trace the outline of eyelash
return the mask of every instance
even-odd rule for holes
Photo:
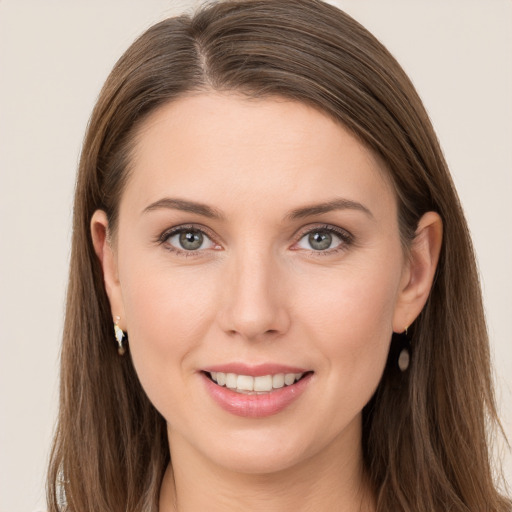
[[[166,250],[167,250],[181,256],[188,257],[195,256],[204,251],[204,249],[198,250],[190,250],[180,249],[168,243],[169,238],[175,235],[192,231],[201,233],[214,244],[218,246],[219,244],[216,242],[214,237],[205,227],[191,224],[186,225],[180,225],[164,231],[157,239],[157,243],[164,246]]]
[[[304,229],[300,232],[293,245],[297,245],[304,237],[316,232],[325,232],[336,235],[341,241],[338,247],[324,250],[318,250],[310,249],[310,253],[313,257],[330,255],[347,250],[354,242],[354,238],[352,234],[345,230],[331,225],[323,224],[325,225],[316,225],[310,228]],[[195,256],[204,251],[204,249],[194,250],[190,250],[180,249],[168,243],[169,238],[178,234],[189,231],[196,231],[207,237],[213,244],[219,246],[214,237],[204,226],[191,225],[181,225],[165,230],[162,234],[157,237],[157,243],[164,246],[169,251],[181,256],[188,257]],[[291,249],[295,251],[300,249]]]
[[[313,257],[319,257],[332,255],[347,250],[354,242],[354,236],[346,230],[332,225],[324,224],[322,225],[316,225],[301,231],[294,245],[296,245],[305,237],[316,232],[325,232],[336,235],[342,242],[336,247],[324,250],[318,250],[310,249],[310,255]]]

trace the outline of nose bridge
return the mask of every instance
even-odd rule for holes
[[[231,334],[236,333],[244,338],[253,340],[263,336],[276,335],[283,332],[288,328],[289,317],[282,290],[284,276],[278,260],[270,247],[265,244],[247,243],[233,254],[230,263],[228,285],[226,291],[226,303],[223,314],[223,329]]]

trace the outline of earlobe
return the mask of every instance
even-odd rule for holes
[[[127,329],[120,324],[125,321],[124,308],[122,299],[121,288],[119,280],[116,256],[112,247],[109,235],[109,229],[107,216],[105,212],[101,210],[96,210],[92,216],[90,225],[93,244],[95,252],[100,262],[103,272],[105,290],[109,299],[112,317],[120,317],[119,327],[125,330]]]
[[[443,227],[441,217],[435,212],[428,212],[421,217],[411,246],[406,270],[401,284],[393,321],[393,332],[403,332],[417,318],[424,306],[430,293],[436,270],[442,245]]]

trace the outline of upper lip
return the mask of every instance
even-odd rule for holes
[[[304,373],[311,370],[309,370],[299,367],[284,365],[276,363],[266,363],[254,365],[238,362],[230,362],[232,363],[219,364],[203,368],[202,371],[210,373],[214,372],[231,373],[239,375],[246,375],[255,377],[269,375],[293,373]]]

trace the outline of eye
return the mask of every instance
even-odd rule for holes
[[[319,252],[322,251],[327,251],[339,249],[350,243],[351,239],[350,235],[347,233],[343,233],[330,227],[318,228],[311,230],[303,235],[295,246],[301,249],[311,250]]]
[[[188,252],[214,248],[218,246],[204,233],[204,232],[196,228],[181,228],[173,230],[172,232],[166,234],[162,237],[162,241],[179,251],[186,251]]]

